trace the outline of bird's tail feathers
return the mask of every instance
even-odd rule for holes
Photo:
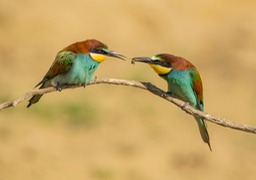
[[[29,104],[27,105],[27,109],[28,108],[33,104],[37,103],[43,95],[35,95],[29,100]]]
[[[207,129],[206,124],[204,120],[198,117],[195,117],[196,121],[197,121],[200,133],[202,138],[205,143],[207,143],[211,151],[212,151],[212,149],[210,143],[210,139]]]
[[[33,104],[37,103],[43,95],[44,94],[39,94],[41,95],[35,95],[29,100],[29,104],[27,105],[27,109],[28,108]],[[43,85],[38,89],[40,89],[44,88],[44,84],[42,84],[42,80],[40,83],[35,86],[36,87],[40,85],[41,84]]]

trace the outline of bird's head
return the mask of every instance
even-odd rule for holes
[[[151,57],[135,57],[132,59],[132,63],[139,62],[145,63],[149,64],[149,65],[157,74],[161,75],[168,74],[172,69],[172,64],[168,61],[166,59],[163,55],[164,54],[159,54],[149,58]]]
[[[191,63],[183,58],[179,57],[169,54],[158,54],[154,56],[150,58],[151,57],[135,57],[132,59],[132,63],[138,62],[147,63],[157,74],[162,75],[168,74],[172,69],[183,70],[190,67],[194,67]]]
[[[108,49],[107,45],[95,39],[89,39],[84,41],[83,41],[72,44],[64,49],[64,50],[68,50],[73,52],[77,54],[81,53],[84,54],[89,54],[92,58],[94,60],[100,63],[107,59],[107,57],[113,57],[124,60],[127,58],[125,56],[119,53]]]
[[[107,46],[104,44],[103,44],[99,46],[94,46],[90,49],[89,53],[93,60],[94,60],[100,63],[101,62],[103,62],[108,57],[112,57],[117,58],[123,60],[127,59],[126,58],[125,56],[115,51],[111,50],[109,50]]]

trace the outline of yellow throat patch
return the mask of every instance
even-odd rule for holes
[[[166,74],[170,72],[172,68],[168,67],[170,68],[166,67],[164,67],[159,65],[149,64],[151,67],[157,74],[161,75]]]
[[[90,53],[90,57],[91,56],[94,61],[95,59],[95,61],[100,63],[107,59],[107,56],[105,55],[98,54],[94,53]]]

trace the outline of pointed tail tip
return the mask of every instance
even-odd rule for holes
[[[28,103],[27,108],[29,108],[32,104],[30,101],[29,104]]]
[[[27,109],[28,108],[32,105],[38,102],[42,96],[43,95],[35,95],[29,100],[29,104],[27,105]]]
[[[212,152],[212,148],[211,147],[210,142],[207,142],[208,145],[211,152]]]

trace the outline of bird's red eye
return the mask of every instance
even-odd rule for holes
[[[91,52],[97,53],[100,54],[107,54],[107,52],[103,49],[98,48],[94,48]]]
[[[101,54],[105,54],[105,51],[103,49],[99,49],[98,53],[99,52]]]

